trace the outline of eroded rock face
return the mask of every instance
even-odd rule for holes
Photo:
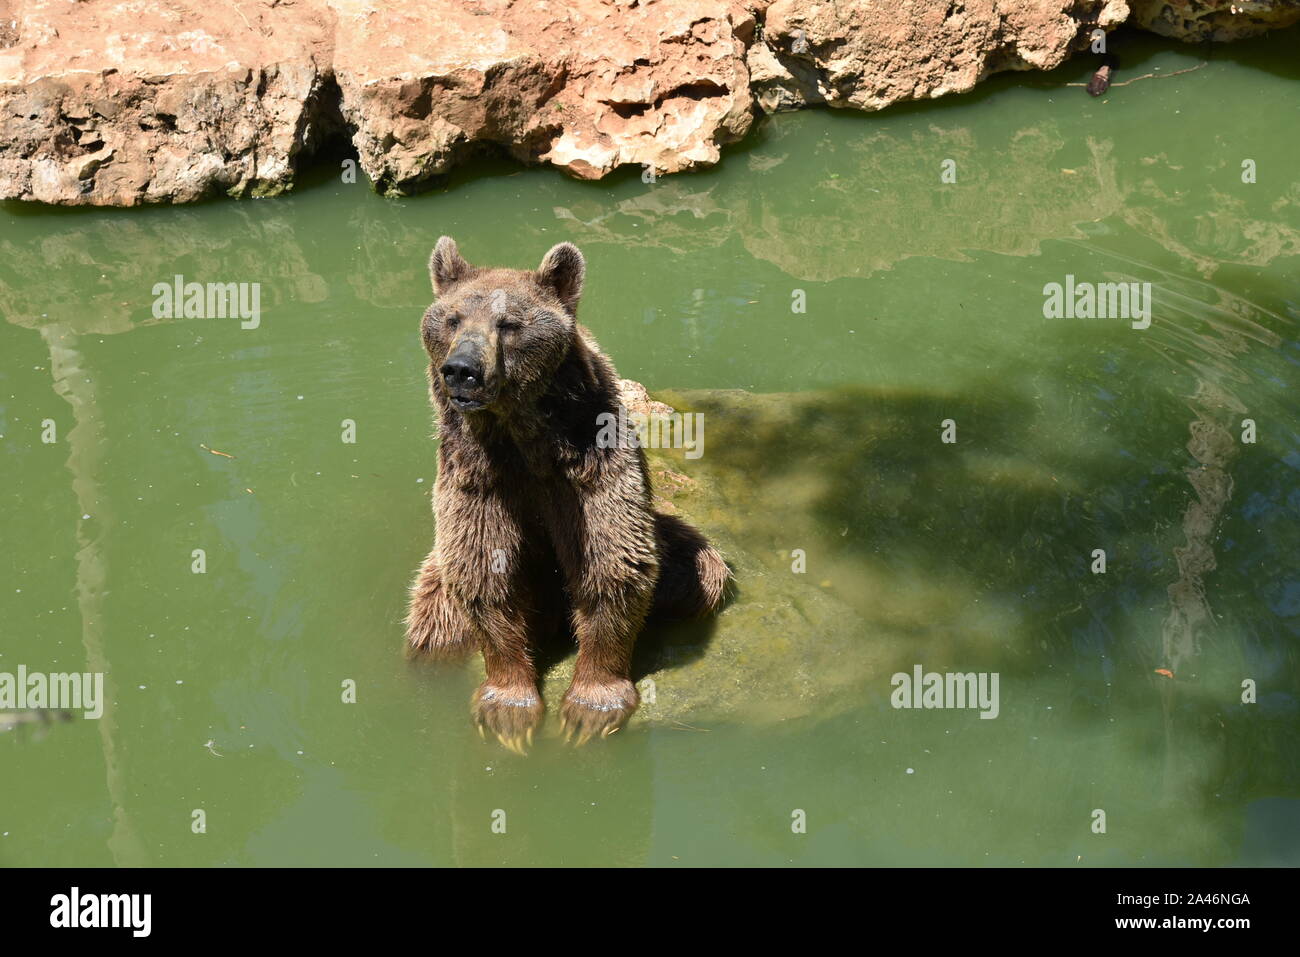
[[[762,108],[769,112],[796,109],[813,103],[875,111],[900,101],[931,98],[968,90],[989,74],[1010,69],[1053,69],[1078,46],[1087,44],[1091,29],[1109,30],[1126,20],[1128,8],[1124,0],[1086,0],[1054,5],[985,0],[952,3],[864,4],[823,4],[800,0],[776,0],[765,10],[764,43],[751,47],[748,57],[755,93]]]
[[[148,202],[190,202],[219,191],[238,196],[279,191],[291,184],[298,155],[314,141],[313,121],[328,75],[331,32],[324,12],[306,5],[279,6],[245,3],[239,12],[196,3],[117,0],[71,3],[54,0],[0,0],[0,185],[0,198],[35,200],[48,203],[128,206]]]
[[[598,178],[625,164],[671,173],[717,162],[720,146],[745,136],[753,116],[744,51],[754,32],[754,18],[740,7],[718,0],[663,0],[645,5],[584,0],[569,4],[518,5],[502,0],[468,3],[463,0],[329,0],[340,16],[335,66],[347,120],[363,167],[383,191],[403,192],[448,169],[473,147],[495,143],[521,160],[550,162],[581,178]]]
[[[754,18],[744,7],[721,0],[664,0],[643,4],[597,0],[524,6],[501,0],[301,0],[290,4],[244,0],[229,9],[182,0],[90,0],[75,4],[50,0],[0,0],[0,197],[64,204],[133,205],[148,202],[188,202],[221,192],[237,196],[275,193],[291,187],[299,158],[337,129],[351,137],[363,169],[383,192],[407,193],[454,166],[477,148],[498,146],[524,162],[548,162],[582,178],[599,178],[621,165],[644,166],[666,174],[716,162],[721,146],[745,136],[755,116],[743,52],[754,36]]]
[[[352,139],[362,168],[384,193],[411,193],[483,148],[501,149],[523,162],[546,162],[580,178],[599,178],[624,165],[671,173],[716,163],[721,147],[747,135],[757,109],[771,112],[822,103],[866,110],[968,90],[988,74],[1009,69],[1048,69],[1130,15],[1126,0],[1070,0],[1053,6],[1024,0],[912,0],[903,4],[801,0],[581,0],[522,4],[504,0],[165,0],[0,0],[0,199],[108,205],[193,201],[214,194],[265,195],[291,188],[301,159],[333,135]],[[1223,39],[1300,20],[1300,0],[1271,3],[1189,3],[1136,2],[1139,22],[1171,35]]]
[[[1300,0],[1130,0],[1133,23],[1155,33],[1191,42],[1208,40],[1230,41],[1259,35],[1270,30],[1288,27],[1300,22]]]

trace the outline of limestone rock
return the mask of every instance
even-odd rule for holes
[[[302,160],[332,138],[349,138],[376,188],[395,195],[416,191],[481,150],[503,151],[522,162],[551,164],[579,178],[597,179],[625,165],[662,174],[712,165],[725,145],[745,137],[758,110],[775,112],[815,104],[868,110],[965,91],[992,73],[1012,69],[1050,69],[1087,44],[1095,30],[1110,30],[1130,17],[1126,0],[1066,0],[1053,6],[1022,0],[908,0],[900,5],[851,0],[834,4],[805,0],[553,0],[522,4],[507,0],[184,0],[0,0],[0,198],[101,206],[194,201],[216,194],[259,196],[291,189]],[[1300,21],[1300,0],[1234,3],[1133,0],[1138,24],[1185,39],[1229,39]]]
[[[298,155],[312,140],[311,120],[328,75],[329,19],[322,10],[303,4],[244,3],[231,9],[177,0],[149,5],[123,0],[69,3],[52,0],[0,0],[0,196],[55,204],[134,205],[149,202],[190,202],[219,191],[238,196],[277,192],[291,185]]]
[[[1292,26],[1300,21],[1300,0],[1131,0],[1133,23],[1152,32],[1190,42],[1209,40],[1228,41],[1255,36],[1271,30]]]
[[[753,17],[721,0],[663,0],[646,4],[585,0],[564,4],[518,5],[502,0],[468,3],[463,0],[329,0],[340,16],[335,68],[342,94],[342,108],[364,168],[384,192],[404,192],[449,169],[473,149],[492,144],[525,161],[545,161],[581,178],[599,178],[625,164],[671,173],[717,162],[720,146],[743,137],[752,122],[751,97],[743,53],[753,31]]]
[[[900,101],[937,98],[946,94],[968,91],[989,74],[1011,69],[1052,69],[1064,61],[1074,49],[1086,44],[1093,29],[1108,31],[1123,22],[1129,13],[1125,0],[1086,0],[1054,5],[987,0],[954,3],[917,0],[901,5],[860,3],[828,4],[802,0],[776,0],[766,9],[762,43],[752,46],[747,56],[756,97],[763,110],[773,112],[817,104],[877,111]]]

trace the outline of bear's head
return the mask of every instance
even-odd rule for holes
[[[541,394],[567,355],[577,335],[576,312],[585,273],[585,261],[577,247],[565,241],[549,250],[535,271],[470,266],[450,237],[442,236],[434,247],[429,265],[436,301],[423,315],[421,327],[422,342],[431,359],[430,377],[434,394],[462,413],[484,412],[503,404],[524,401]]]

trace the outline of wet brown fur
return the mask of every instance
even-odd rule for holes
[[[619,730],[639,703],[629,672],[633,646],[649,614],[691,618],[717,610],[730,575],[722,556],[689,524],[652,510],[646,458],[633,439],[605,449],[597,441],[601,413],[618,414],[621,400],[615,368],[575,317],[586,265],[578,248],[563,242],[549,251],[537,271],[473,267],[462,258],[451,238],[441,237],[429,262],[437,300],[422,317],[421,336],[430,358],[430,393],[441,425],[435,498],[436,540],[411,589],[406,635],[411,650],[442,658],[480,650],[488,675],[471,700],[472,715],[481,732],[490,731],[512,750],[523,751],[544,713],[534,660],[538,642],[568,622],[580,646],[573,679],[560,707],[564,727],[580,741]],[[459,408],[439,370],[453,351],[468,342],[481,351],[483,376],[468,401],[485,403],[478,409]]]

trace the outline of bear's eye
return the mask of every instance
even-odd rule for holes
[[[459,325],[461,320],[458,315],[447,316],[446,323],[449,329],[456,329]]]
[[[516,320],[503,318],[497,321],[497,328],[502,331],[509,331],[516,330],[522,327],[522,323]]]

